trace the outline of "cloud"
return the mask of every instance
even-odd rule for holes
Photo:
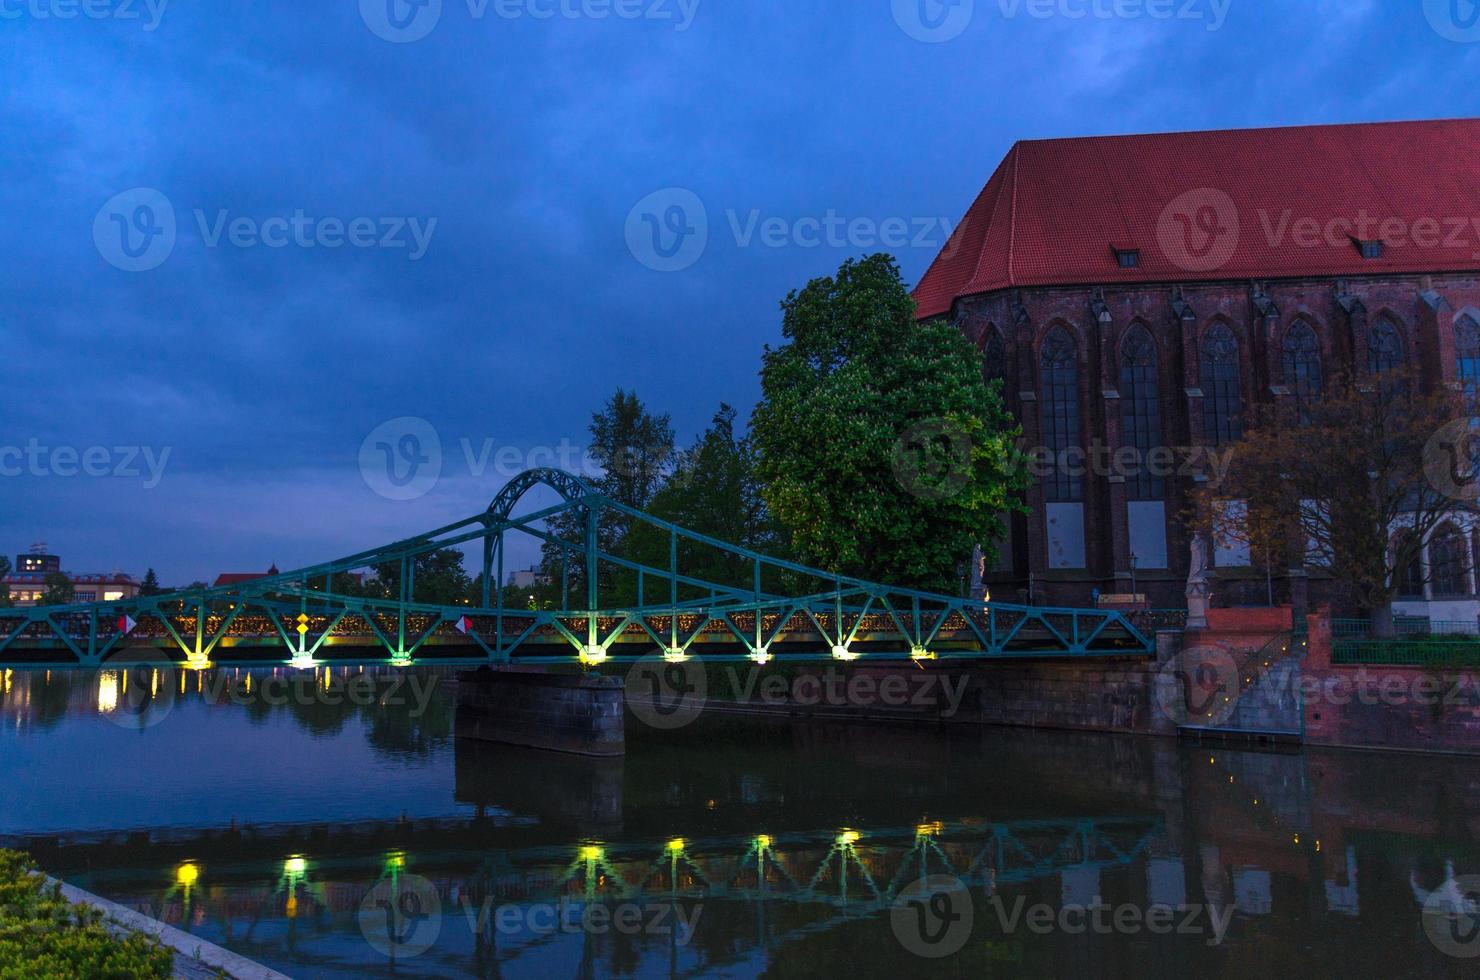
[[[1312,115],[1415,116],[1475,112],[1473,88],[1454,84],[1472,52],[1437,38],[1410,11],[1374,4],[1236,5],[1218,33],[1170,22],[1002,19],[994,2],[979,2],[971,29],[949,44],[920,44],[898,28],[886,3],[703,4],[689,31],[647,21],[470,18],[467,5],[450,1],[435,32],[415,44],[389,44],[369,32],[353,4],[170,4],[157,31],[120,21],[7,21],[0,65],[0,336],[9,366],[1,442],[172,446],[170,479],[147,494],[115,481],[0,480],[0,551],[48,537],[76,569],[159,566],[177,581],[266,562],[317,561],[492,497],[491,479],[453,479],[417,507],[389,507],[363,487],[355,463],[360,440],[380,422],[403,415],[425,416],[445,435],[536,446],[583,440],[590,413],[621,383],[674,417],[684,440],[701,429],[721,400],[746,408],[756,396],[760,349],[779,340],[778,300],[862,249],[740,246],[726,230],[725,211],[795,220],[822,215],[958,219],[1015,138],[1312,121]],[[196,214],[260,223],[301,213],[315,219],[437,219],[425,257],[383,248],[207,246]],[[684,273],[653,273],[628,253],[623,226],[635,202],[664,187],[690,187],[708,206],[716,231],[704,256]],[[179,240],[154,272],[123,273],[100,254],[91,232],[102,203],[131,187],[157,187],[177,210]],[[901,249],[906,276],[920,275],[934,250]],[[1368,65],[1360,84],[1340,65]]]

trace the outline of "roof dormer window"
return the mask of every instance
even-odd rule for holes
[[[1122,269],[1135,269],[1140,267],[1141,252],[1137,249],[1113,248],[1116,258],[1118,266]]]
[[[1365,260],[1373,260],[1382,259],[1384,252],[1384,243],[1379,240],[1358,240],[1357,245],[1362,258]]]

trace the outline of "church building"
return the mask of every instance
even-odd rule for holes
[[[1004,400],[1024,429],[1024,443],[1045,464],[1029,493],[1030,515],[1017,517],[985,584],[1002,601],[1084,606],[1105,595],[1144,594],[1152,607],[1182,608],[1192,548],[1181,518],[1191,488],[1208,476],[1264,403],[1298,404],[1321,396],[1324,380],[1345,369],[1376,374],[1403,363],[1419,365],[1426,385],[1459,388],[1480,378],[1480,120],[1452,120],[1025,141],[1013,146],[914,291],[920,319],[948,318],[980,349],[985,377],[1001,380]],[[1424,561],[1450,562],[1406,596],[1408,613],[1475,619],[1477,535],[1469,526],[1444,528]],[[1270,584],[1244,548],[1213,547],[1216,603],[1230,605],[1263,603]],[[1279,570],[1276,601],[1286,601],[1302,573]]]

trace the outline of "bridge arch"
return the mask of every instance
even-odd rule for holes
[[[524,472],[509,482],[490,503],[487,513],[493,520],[501,522],[509,519],[515,506],[529,492],[539,486],[545,486],[554,490],[567,502],[579,501],[595,495],[595,491],[581,479],[563,470],[548,468],[540,468]]]

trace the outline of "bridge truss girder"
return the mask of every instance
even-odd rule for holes
[[[1117,612],[1003,605],[872,583],[778,559],[681,528],[605,497],[572,475],[556,470],[531,470],[510,481],[484,512],[419,536],[321,564],[239,584],[109,602],[0,610],[0,661],[49,666],[98,666],[139,647],[195,667],[214,661],[311,664],[329,649],[334,662],[361,662],[549,665],[629,660],[656,654],[671,660],[969,660],[1010,657],[1148,655],[1154,646]],[[563,601],[559,610],[522,610],[505,607],[503,588],[508,539],[524,533],[561,556]],[[443,606],[415,601],[416,558],[453,546],[481,553],[481,604]],[[600,530],[611,519],[667,537],[669,559],[662,567],[603,551]],[[389,599],[335,594],[335,576],[385,564],[399,567],[399,595]],[[686,548],[703,548],[750,574],[746,586],[712,581],[687,572],[679,558]],[[603,604],[603,577],[614,572],[636,579],[637,602],[610,607]],[[555,490],[561,502],[518,517],[514,507],[537,486]],[[577,580],[579,600],[570,593],[571,572]]]

